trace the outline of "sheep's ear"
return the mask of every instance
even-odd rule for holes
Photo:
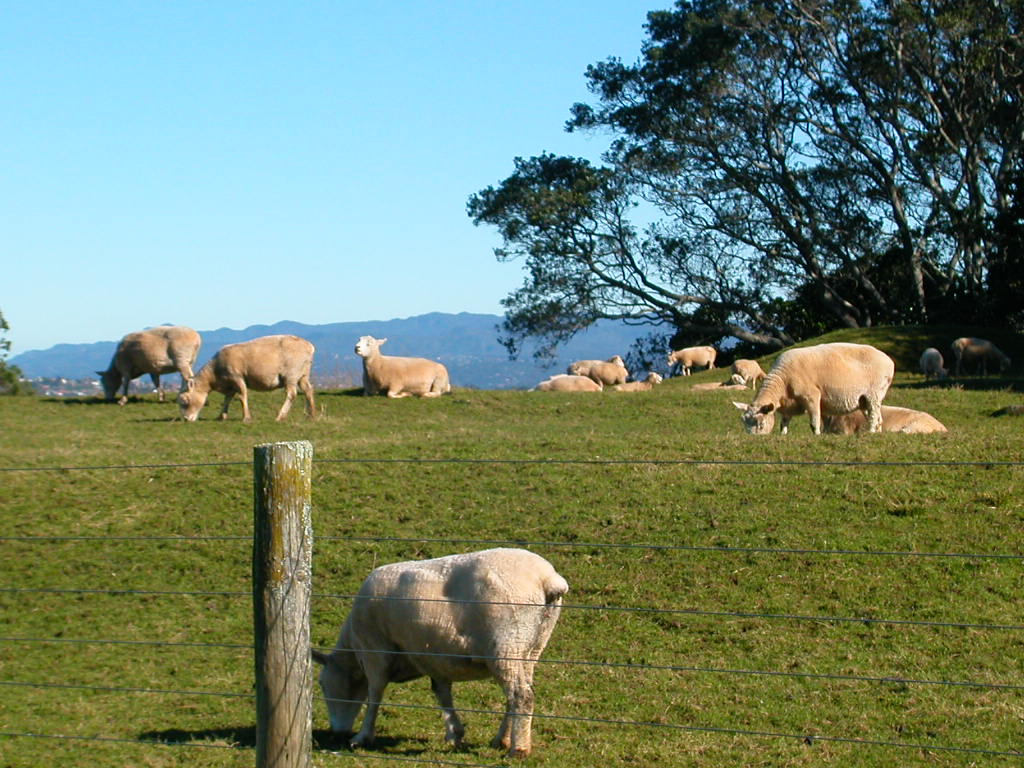
[[[762,414],[767,414],[773,411],[776,406],[772,403],[767,403],[760,408],[759,412]]]
[[[733,401],[733,405],[738,409],[744,411],[746,411],[748,407],[748,404]]]
[[[314,648],[311,648],[311,656],[313,661],[321,665],[325,666],[331,663],[331,655]]]

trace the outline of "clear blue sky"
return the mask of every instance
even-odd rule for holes
[[[523,282],[522,265],[496,263],[491,249],[500,244],[494,229],[474,227],[464,210],[468,196],[509,176],[515,158],[553,152],[598,158],[609,137],[566,134],[563,128],[573,102],[592,101],[583,75],[587,66],[615,55],[630,63],[639,56],[647,11],[671,6],[667,0],[551,0],[372,2],[103,1],[72,2],[4,2],[0,35],[0,168],[0,308],[9,323],[13,353],[70,343],[117,339],[126,332],[168,322],[209,329],[291,320],[309,323],[391,319],[435,311],[501,313],[500,300]]]

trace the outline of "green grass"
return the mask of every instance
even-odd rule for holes
[[[218,422],[216,398],[194,425],[177,422],[174,406],[143,397],[123,408],[93,401],[0,398],[0,467],[133,467],[0,472],[0,530],[6,589],[116,590],[120,593],[0,592],[0,636],[51,642],[0,642],[0,680],[84,687],[3,686],[0,731],[90,738],[82,741],[0,736],[0,766],[241,766],[254,762],[251,649],[251,621],[250,579],[253,445],[306,438],[315,444],[313,640],[331,646],[352,592],[374,564],[481,548],[466,540],[528,541],[567,577],[571,606],[646,607],[651,611],[565,609],[544,659],[607,662],[603,665],[542,664],[537,671],[537,714],[531,765],[811,766],[1018,765],[1019,758],[827,740],[832,738],[1001,751],[1022,750],[1024,631],[980,625],[1021,625],[1022,561],[985,555],[1021,555],[1023,467],[1000,464],[1024,457],[1024,419],[988,415],[1021,400],[1021,379],[972,379],[924,387],[919,376],[901,373],[886,402],[928,410],[951,429],[940,435],[813,436],[799,417],[788,436],[746,436],[730,400],[749,400],[750,392],[689,392],[691,383],[725,378],[713,371],[667,382],[649,393],[584,395],[460,390],[437,401],[370,399],[343,392],[320,393],[321,419],[308,423],[298,408],[283,425],[272,422],[282,393],[253,396],[254,423]],[[465,753],[446,750],[426,680],[390,686],[386,701],[425,708],[385,710],[378,723],[380,745],[370,752],[336,754],[319,699],[315,707],[316,766],[381,765],[380,756],[487,764],[506,762],[489,744],[498,716],[469,711]],[[496,711],[503,704],[495,685],[484,682],[456,685],[457,707]],[[883,348],[905,344],[897,370],[921,343],[877,331],[868,338]],[[902,680],[973,681],[989,687],[924,684]],[[974,557],[913,557],[883,553],[967,553]],[[828,617],[922,622],[835,621]],[[232,697],[151,691],[231,693]]]

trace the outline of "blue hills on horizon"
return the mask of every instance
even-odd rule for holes
[[[310,340],[317,348],[314,364],[314,377],[330,386],[360,386],[362,378],[361,360],[354,352],[355,341],[363,334],[389,338],[383,349],[384,354],[423,357],[440,361],[448,367],[453,386],[486,389],[528,388],[552,374],[564,371],[569,362],[579,359],[606,359],[615,354],[624,355],[643,330],[620,322],[600,321],[559,348],[557,359],[545,366],[532,357],[533,347],[525,348],[516,360],[510,360],[506,350],[498,341],[500,316],[469,313],[452,314],[436,312],[412,317],[382,321],[359,321],[312,325],[285,320],[271,325],[255,325],[239,330],[225,328],[199,331],[203,340],[196,368],[200,367],[224,345],[273,334],[294,334]],[[30,350],[8,359],[28,378],[94,378],[96,371],[106,369],[116,348],[117,340],[77,344],[59,344],[45,350]],[[148,376],[141,380],[148,386]]]

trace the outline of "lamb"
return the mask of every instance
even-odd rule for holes
[[[988,361],[998,363],[1000,372],[1005,372],[1010,368],[1011,360],[992,342],[984,339],[969,337],[961,337],[952,342],[951,347],[955,361],[955,372],[958,377],[962,374],[962,367],[964,363],[974,363],[976,374],[987,375]]]
[[[742,411],[742,421],[749,434],[769,434],[773,429],[776,411],[781,414],[781,433],[786,434],[791,417],[807,411],[811,428],[816,435],[821,433],[823,416],[841,414],[860,409],[866,413],[868,432],[879,432],[881,421],[881,404],[892,382],[895,365],[890,357],[873,346],[847,343],[830,343],[786,350],[778,357],[750,405],[734,402],[734,406]]]
[[[181,415],[187,422],[195,422],[212,389],[222,393],[225,397],[219,419],[226,420],[229,406],[234,395],[238,394],[242,404],[244,422],[251,422],[247,395],[248,389],[267,391],[285,387],[287,396],[276,418],[279,422],[287,416],[299,387],[305,396],[307,415],[313,417],[315,405],[310,376],[315,349],[313,343],[293,335],[271,335],[222,347],[201,369],[178,398]]]
[[[562,374],[557,374],[538,384],[530,391],[586,392],[599,392],[603,390],[603,384],[587,376]]]
[[[98,371],[106,400],[113,401],[119,387],[123,386],[123,393],[118,402],[124,406],[128,400],[127,394],[131,380],[148,373],[157,392],[159,401],[164,403],[164,393],[160,386],[160,375],[177,372],[181,375],[183,388],[193,376],[193,369],[201,344],[201,337],[194,329],[183,326],[162,326],[125,335],[120,341],[106,371]]]
[[[450,392],[449,373],[443,364],[423,358],[391,356],[385,356],[380,353],[380,348],[388,339],[378,339],[367,335],[359,338],[355,346],[355,353],[363,358],[363,377],[364,395],[371,396],[385,393],[390,399],[411,396],[434,398]]]
[[[748,359],[736,359],[731,366],[731,383],[745,385],[749,381],[751,389],[756,390],[757,386],[764,378],[766,374],[757,361]]]
[[[572,375],[586,376],[603,385],[610,386],[626,383],[629,373],[622,357],[618,355],[614,355],[606,361],[594,360],[582,360],[571,363],[567,369],[567,374]]]
[[[534,706],[533,671],[554,629],[568,585],[547,560],[524,549],[498,548],[419,561],[402,562],[376,567],[364,581],[330,654],[313,649],[312,656],[322,667],[319,680],[326,701],[332,732],[349,734],[364,701],[368,705],[360,730],[350,741],[352,746],[368,746],[374,741],[376,716],[387,684],[428,676],[443,715],[446,742],[460,749],[465,730],[452,703],[452,682],[493,677],[503,689],[507,700],[505,716],[491,746],[507,748],[509,756],[527,756],[531,750],[531,723]]]
[[[942,423],[926,412],[900,407],[882,405],[881,410],[881,432],[902,433],[932,433],[949,431]],[[849,435],[863,432],[867,420],[861,411],[857,410],[844,414],[825,416],[824,421],[824,432]]]
[[[944,361],[942,356],[939,350],[933,347],[929,347],[923,351],[919,361],[920,370],[927,381],[933,378],[944,379],[948,376],[949,370],[943,367]]]
[[[649,372],[647,377],[641,381],[629,382],[615,385],[611,388],[616,391],[627,392],[649,391],[656,385],[661,383],[663,379],[661,375],[655,372]]]
[[[667,364],[671,373],[675,365],[679,365],[683,376],[690,375],[692,367],[703,367],[709,370],[714,368],[714,364],[717,356],[717,350],[711,346],[697,346],[671,351],[667,358]]]

